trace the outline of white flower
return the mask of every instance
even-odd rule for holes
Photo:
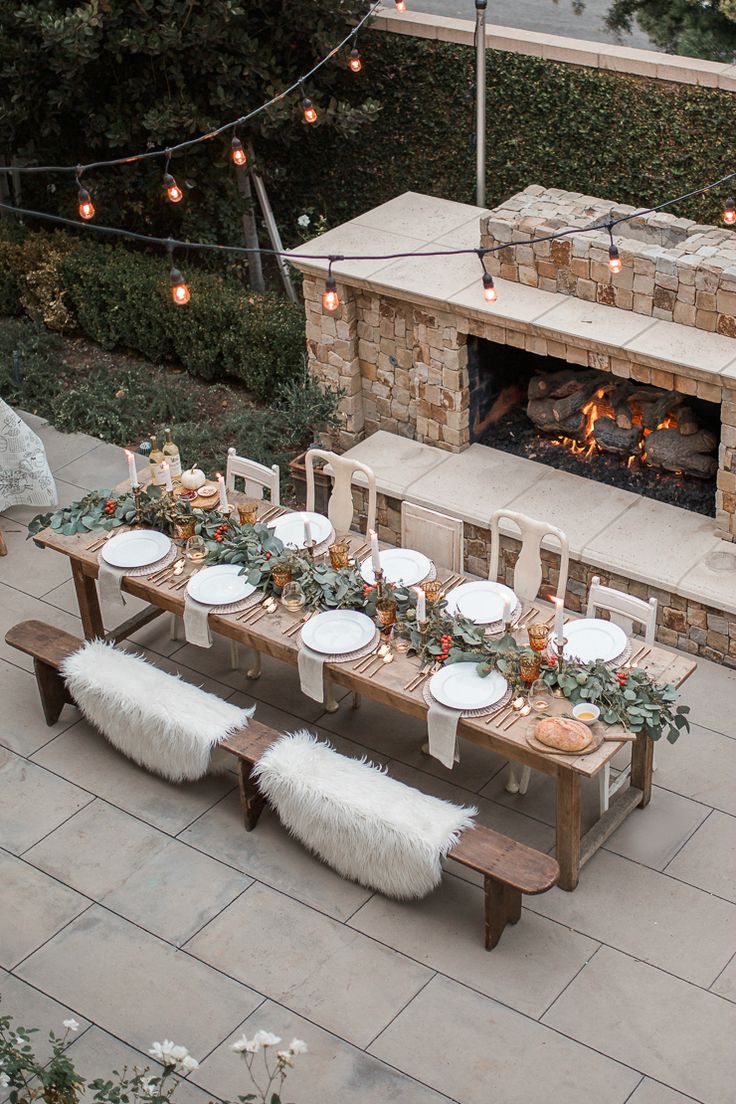
[[[257,1053],[260,1049],[260,1044],[255,1043],[255,1039],[249,1040],[244,1033],[236,1042],[231,1045],[231,1049],[237,1053],[241,1053],[245,1052],[250,1053]]]
[[[282,1067],[286,1066],[293,1067],[293,1055],[288,1051],[279,1051],[277,1054],[277,1059],[280,1066]]]
[[[311,220],[308,214],[305,213],[300,216],[297,221],[299,226],[304,229],[308,228],[310,224]]]
[[[158,1095],[159,1078],[154,1077],[144,1079],[141,1083],[141,1092],[145,1095],[151,1097]]]
[[[187,1057],[189,1053],[187,1048],[183,1046],[173,1046],[170,1053],[176,1064],[180,1064]]]
[[[300,1054],[304,1054],[308,1052],[308,1046],[304,1041],[294,1038],[289,1045],[289,1049],[292,1055]]]
[[[175,1048],[175,1044],[171,1041],[165,1039],[163,1043],[154,1042],[148,1053],[155,1059],[163,1063],[164,1065],[171,1066],[175,1065],[177,1060],[173,1057],[172,1053]]]
[[[0,1088],[6,1088],[10,1085],[10,1080],[9,1076],[5,1073],[0,1073]]]
[[[63,1021],[63,1026],[69,1030],[73,1032],[77,1032],[80,1026],[78,1022],[75,1019],[71,1018]]]
[[[198,1061],[188,1054],[182,1059],[180,1064],[182,1069],[188,1071],[192,1071],[198,1069],[199,1065]]]
[[[262,1030],[256,1032],[253,1041],[254,1043],[265,1048],[278,1045],[281,1041],[281,1038],[272,1033]]]
[[[17,1034],[16,1033],[15,1040],[15,1046],[21,1048],[27,1045],[28,1040],[24,1039],[24,1038]]]

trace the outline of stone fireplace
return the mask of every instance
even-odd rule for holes
[[[621,392],[657,388],[669,404],[648,454],[639,438],[631,453],[645,462],[657,453],[659,471],[683,480],[713,480],[712,498],[704,512],[716,517],[718,536],[733,542],[736,536],[736,233],[662,213],[636,219],[616,236],[624,267],[614,276],[608,268],[608,232],[576,233],[554,242],[514,245],[514,241],[593,224],[634,211],[601,199],[532,186],[492,211],[407,194],[296,250],[297,265],[303,268],[310,368],[321,381],[344,388],[342,446],[349,447],[380,428],[451,452],[461,452],[478,439],[474,431],[470,353],[478,340],[506,349],[510,363],[521,353],[558,361],[560,370],[575,368],[602,375],[601,390],[618,401],[618,431],[631,428],[622,410]],[[334,317],[321,309],[326,263],[297,260],[299,252],[376,253],[385,252],[509,245],[486,258],[486,267],[499,277],[497,303],[483,301],[478,256],[416,257],[385,261],[337,261],[333,267],[342,304]],[[388,231],[383,211],[402,205],[401,231]],[[676,447],[683,464],[673,467],[665,453]],[[676,408],[685,413],[684,423],[672,415]],[[596,457],[607,450],[595,442]],[[595,463],[586,474],[595,479]]]

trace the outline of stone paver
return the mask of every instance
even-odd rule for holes
[[[81,1024],[70,1050],[85,1077],[105,1076],[126,1064],[150,1065],[150,1043],[168,1037],[187,1046],[203,1065],[174,1095],[181,1104],[246,1094],[241,1062],[228,1047],[235,1036],[261,1028],[306,1039],[310,1049],[290,1075],[286,1097],[301,1103],[510,1104],[625,1104],[731,1104],[736,1004],[735,840],[736,732],[732,720],[736,673],[702,660],[682,695],[692,708],[693,730],[674,746],[660,743],[652,804],[628,819],[583,873],[577,891],[526,899],[521,921],[490,955],[483,952],[479,877],[449,861],[441,887],[422,902],[396,903],[338,878],[291,839],[268,812],[254,833],[243,832],[233,773],[194,785],[172,786],[125,760],[67,706],[56,726],[44,725],[29,660],[6,646],[2,635],[15,622],[33,616],[79,634],[74,596],[64,559],[37,549],[20,532],[0,566],[0,986],[3,1010],[44,1035],[72,1014]],[[505,764],[499,756],[463,746],[461,764],[451,773],[422,754],[423,727],[369,702],[328,715],[300,693],[295,671],[268,659],[257,683],[230,669],[224,641],[206,652],[169,639],[168,618],[160,618],[135,636],[151,661],[241,705],[256,703],[258,718],[281,730],[312,727],[346,755],[367,755],[410,784],[453,801],[479,805],[479,820],[545,851],[554,848],[552,787],[535,772],[525,798],[504,792]],[[520,500],[538,491],[521,471],[493,484],[475,446],[453,477],[454,455],[430,470],[425,446],[380,433],[364,445],[396,492],[427,501],[453,487],[469,517],[491,513],[497,496]],[[42,423],[40,427],[64,502],[86,488],[125,478],[120,451],[86,435],[64,435]],[[468,221],[451,203],[433,230],[434,238],[462,241]],[[677,544],[675,560],[652,566],[676,573],[702,551],[687,538]],[[584,786],[584,821],[596,816],[597,787]],[[389,220],[365,232],[398,235],[412,231]],[[8,528],[22,527],[35,511],[17,507]],[[511,298],[505,309],[522,315],[536,304]],[[712,585],[727,596],[723,573]]]
[[[51,1031],[58,1037],[64,1035],[66,1030],[63,1025],[64,1019],[75,1018],[79,1024],[79,1031],[84,1032],[89,1026],[89,1022],[74,1010],[50,998],[16,976],[0,968],[0,993],[2,997],[2,1015],[12,1015],[13,1021],[11,1027],[16,1028],[37,1029],[38,1033],[34,1039],[34,1051],[42,1061],[51,1056],[51,1046],[48,1040],[48,1035]],[[69,1040],[73,1042],[76,1036],[72,1034]]]

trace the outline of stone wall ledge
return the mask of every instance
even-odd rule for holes
[[[630,74],[668,82],[717,88],[727,91],[736,91],[736,66],[729,64],[543,33],[502,26],[486,24],[486,44],[489,49],[535,56],[548,60]],[[378,31],[447,42],[473,47],[474,20],[450,18],[428,13],[414,12],[398,13],[393,10],[381,9],[371,26]]]
[[[487,531],[490,517],[498,509],[505,508],[551,522],[568,535],[572,559],[606,575],[626,578],[661,598],[663,593],[736,616],[736,548],[716,536],[716,520],[477,444],[457,455],[380,430],[349,450],[348,455],[370,466],[375,472],[379,495],[422,505],[462,519],[468,526]],[[396,541],[397,533],[383,531],[383,538]],[[506,535],[514,537],[514,528],[501,526]]]

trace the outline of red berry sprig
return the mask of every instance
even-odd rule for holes
[[[115,500],[111,499],[107,500],[103,508],[103,512],[109,516],[115,513],[116,505]]]

